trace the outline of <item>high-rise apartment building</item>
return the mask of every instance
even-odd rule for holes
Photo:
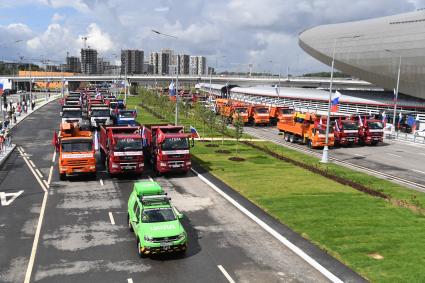
[[[122,50],[121,53],[121,73],[123,74],[127,72],[127,74],[142,74],[143,72],[144,55],[144,51],[140,50]]]
[[[87,74],[96,74],[97,72],[97,50],[89,48],[84,48],[86,49],[81,49],[81,69],[82,73]]]
[[[79,58],[75,56],[70,56],[66,57],[65,71],[68,72],[77,73],[81,73],[81,63],[80,58]]]
[[[159,60],[159,56],[158,52],[151,52],[149,60],[149,64],[152,65],[152,74],[158,74],[159,67],[158,66]]]
[[[206,57],[202,56],[198,56],[198,62],[197,74],[201,76],[201,75],[205,75],[207,70],[207,64]]]
[[[190,65],[190,56],[185,54],[181,54],[180,56],[179,54],[179,74],[185,75],[189,75]]]

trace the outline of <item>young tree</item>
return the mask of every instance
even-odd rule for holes
[[[223,115],[220,115],[220,131],[222,134],[222,145],[224,145],[224,139],[227,129],[227,117]]]
[[[236,145],[236,157],[238,154],[238,147],[239,141],[243,134],[243,130],[244,124],[243,119],[239,114],[234,122],[235,133]]]

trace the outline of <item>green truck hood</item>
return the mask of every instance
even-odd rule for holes
[[[175,220],[173,221],[162,222],[152,223],[142,223],[142,225],[140,225],[140,232],[145,235],[148,236],[156,238],[159,237],[164,237],[175,236],[180,234],[184,232],[184,230],[179,220]]]

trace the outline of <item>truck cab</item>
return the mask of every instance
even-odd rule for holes
[[[249,106],[248,111],[249,123],[255,126],[260,125],[268,125],[270,122],[270,112],[268,107],[264,106]]]
[[[351,146],[358,143],[358,141],[359,127],[357,123],[344,117],[345,118],[339,118],[334,120],[332,124],[333,124],[334,135],[335,139],[335,145]]]
[[[352,120],[357,122],[358,126],[359,144],[362,145],[376,145],[380,142],[383,142],[384,126],[381,120],[376,119],[371,116],[366,115],[362,116],[353,116]]]
[[[90,120],[90,124],[92,128],[97,128],[101,125],[111,125],[112,121],[110,115],[110,111],[108,106],[104,104],[97,104],[93,105],[90,105],[89,108],[88,112],[88,116]]]
[[[155,172],[159,175],[165,173],[187,173],[191,168],[190,142],[189,142],[190,134],[185,134],[183,126],[176,126],[164,124],[160,125],[144,125],[142,136],[145,135],[146,154],[149,158]]]
[[[123,109],[117,111],[117,113],[113,115],[114,124],[116,125],[123,126],[128,125],[132,126],[136,126],[137,124],[136,120],[137,116],[137,111],[135,110],[121,110]]]
[[[187,234],[183,226],[180,221],[184,216],[171,204],[171,200],[159,185],[158,183],[144,181],[135,183],[128,201],[128,212],[127,217],[129,230],[135,234],[137,246],[137,252],[140,257],[146,257],[152,255],[168,253],[179,253],[184,254],[187,249],[187,243],[188,239]]]
[[[80,126],[82,123],[82,110],[81,106],[75,105],[63,105],[60,114],[62,122],[63,123],[72,123],[77,122]]]
[[[294,113],[294,110],[292,108],[286,107],[278,107],[274,106],[276,107],[271,107],[269,112],[270,118],[270,124],[273,125],[277,125],[277,123],[284,114],[290,114]]]
[[[105,164],[106,169],[110,174],[131,173],[141,174],[144,169],[144,161],[143,146],[141,134],[141,126],[100,126],[100,137],[99,139],[101,159]]]
[[[59,154],[59,168],[60,180],[65,180],[68,175],[85,174],[96,175],[96,169],[95,150],[93,144],[92,132],[88,131],[81,131],[77,123],[62,123],[61,128],[56,141],[56,148]]]

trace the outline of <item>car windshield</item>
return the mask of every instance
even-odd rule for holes
[[[161,222],[172,221],[176,220],[176,216],[171,208],[153,208],[151,209],[144,209],[142,212],[142,222],[145,223],[154,223]]]
[[[162,145],[162,150],[182,150],[187,149],[189,148],[188,139],[186,138],[167,138]]]
[[[120,112],[119,115],[120,117],[127,118],[133,118],[134,116],[134,112],[130,111],[122,111],[124,112]]]
[[[343,129],[346,130],[358,130],[358,125],[354,123],[343,123],[342,126]]]
[[[381,122],[369,122],[367,123],[369,128],[372,129],[383,129],[383,126]]]
[[[83,152],[92,151],[92,142],[84,141],[86,142],[78,141],[80,142],[62,143],[62,152]]]
[[[127,138],[125,139],[116,139],[115,142],[116,142],[115,149],[121,151],[137,151],[142,150],[142,141],[141,139]]]
[[[64,112],[63,110],[63,114],[62,117],[65,118],[81,118],[82,116],[82,112],[80,111],[70,111],[65,110]]]
[[[247,109],[245,108],[236,108],[235,111],[237,113],[247,113]]]
[[[260,114],[268,114],[269,112],[267,108],[259,108],[261,109],[257,109],[256,112]]]
[[[109,117],[110,113],[109,110],[105,109],[99,110],[94,109],[96,110],[92,110],[92,112],[91,116],[96,117]]]

